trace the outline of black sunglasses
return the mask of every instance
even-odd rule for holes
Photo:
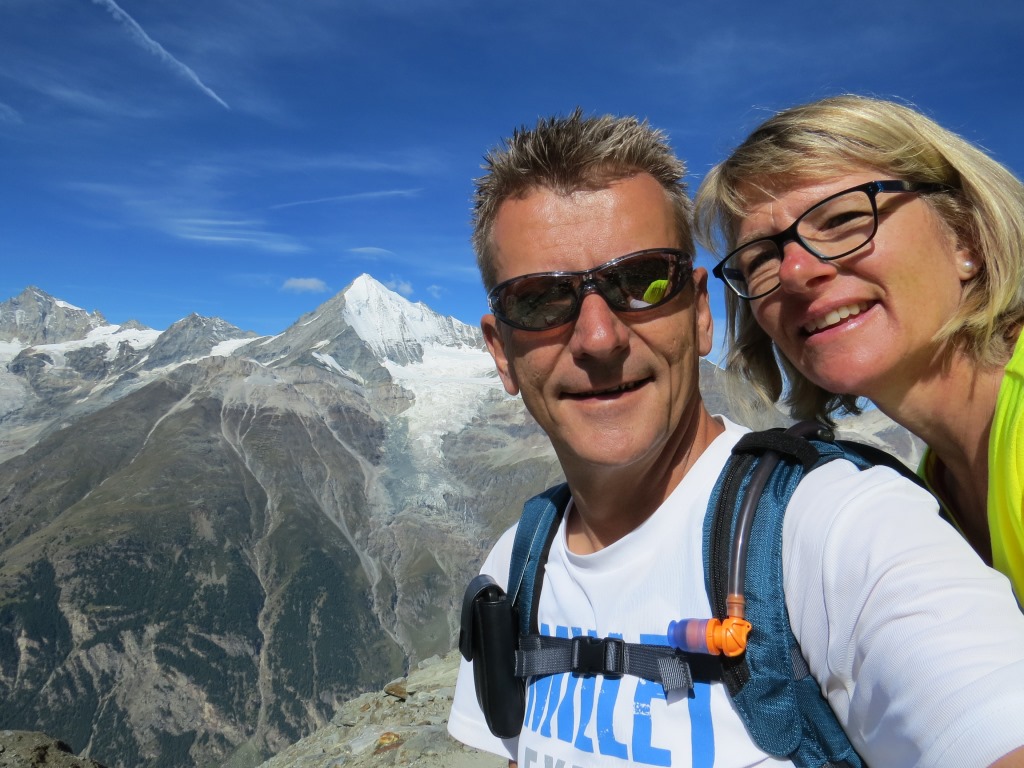
[[[617,312],[640,312],[663,305],[681,291],[692,274],[692,255],[678,249],[660,248],[644,250],[622,256],[587,271],[534,273],[513,278],[498,285],[488,293],[488,303],[492,313],[502,322],[519,330],[542,331],[563,325],[576,320],[586,292],[595,291]]]

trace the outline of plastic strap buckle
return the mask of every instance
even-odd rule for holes
[[[589,636],[577,636],[572,638],[570,664],[572,672],[586,675],[591,674],[600,674],[606,676],[622,676],[625,671],[625,644],[622,640],[615,638],[608,638],[600,639]]]

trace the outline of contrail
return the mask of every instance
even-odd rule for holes
[[[197,86],[205,93],[226,109],[230,109],[229,105],[212,90],[203,83],[192,69],[177,59],[146,33],[136,21],[112,0],[92,0],[93,3],[104,8],[127,29],[133,38],[147,50],[157,56]]]

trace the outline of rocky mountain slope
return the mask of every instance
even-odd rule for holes
[[[133,323],[115,325],[33,288],[0,305],[0,729],[43,731],[68,743],[74,751],[110,766],[253,766],[336,720],[343,702],[380,687],[452,648],[461,592],[492,541],[514,520],[525,497],[555,482],[560,474],[548,442],[518,401],[503,393],[477,329],[408,302],[365,275],[276,337],[257,337],[218,320],[191,315],[161,332]],[[713,411],[729,413],[718,370],[702,363],[702,387]]]
[[[109,766],[254,764],[328,722],[340,702],[398,676],[411,664],[451,648],[455,603],[488,542],[511,521],[523,489],[540,488],[558,478],[551,451],[523,410],[500,389],[476,329],[410,304],[366,276],[276,337],[259,339],[215,319],[190,316],[161,333],[133,324],[118,327],[32,288],[2,306],[0,397],[0,728],[43,730]]]
[[[412,765],[421,768],[507,768],[507,759],[469,749],[447,735],[446,724],[454,691],[459,659],[457,651],[442,657],[435,656],[423,661],[406,676],[392,681],[379,690],[368,692],[344,704],[327,725],[268,760],[259,768],[325,768],[342,765],[348,768],[365,768],[394,765]]]
[[[101,764],[88,758],[82,758],[75,755],[67,744],[39,732],[0,730],[0,768],[107,768]]]

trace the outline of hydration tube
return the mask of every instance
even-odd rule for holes
[[[766,450],[752,475],[740,507],[729,562],[725,619],[684,619],[670,622],[667,632],[669,644],[681,651],[733,657],[741,655],[745,650],[752,626],[745,618],[745,604],[744,589],[748,545],[753,519],[765,485],[782,456],[774,450]],[[800,422],[787,429],[785,433],[799,437],[820,436],[821,425],[810,422]]]

